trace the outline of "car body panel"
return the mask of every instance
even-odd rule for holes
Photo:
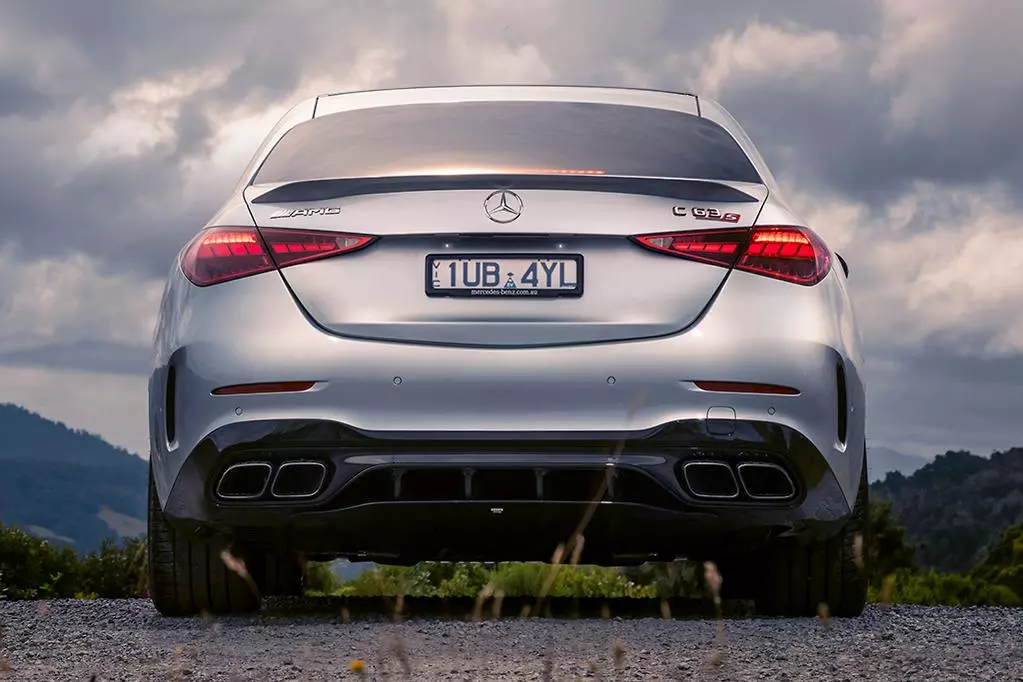
[[[519,190],[525,209],[512,225],[498,225],[488,218],[482,208],[488,190],[455,190],[347,198],[289,206],[302,209],[335,208],[339,214],[275,219],[283,204],[252,204],[256,225],[278,229],[290,227],[379,235],[383,239],[358,253],[281,270],[288,287],[312,319],[323,328],[344,336],[380,340],[486,346],[556,345],[653,337],[680,331],[692,323],[710,302],[729,273],[727,268],[693,261],[667,258],[636,245],[626,237],[633,233],[707,229],[709,221],[672,213],[675,206],[713,208],[740,216],[734,227],[750,227],[755,221],[767,191],[757,186],[742,189],[761,200],[746,203],[694,202],[593,192],[542,190]],[[493,254],[536,254],[553,257],[578,254],[582,260],[582,296],[555,299],[495,298],[436,298],[423,295],[428,255],[458,257]]]
[[[724,502],[711,512],[734,526],[834,521],[849,513],[856,498],[865,445],[865,393],[861,344],[843,270],[833,266],[818,284],[802,286],[754,274],[653,253],[628,240],[633,234],[720,227],[672,212],[683,200],[661,196],[540,189],[521,189],[525,211],[511,226],[490,222],[481,207],[490,190],[483,188],[364,194],[309,202],[259,202],[274,186],[251,186],[251,180],[273,145],[298,123],[348,109],[406,102],[517,98],[615,102],[669,108],[710,118],[730,132],[762,176],[763,184],[723,183],[754,196],[756,202],[716,204],[742,213],[739,225],[806,225],[783,199],[767,166],[738,124],[715,102],[689,95],[609,88],[497,86],[380,91],[313,98],[294,107],[260,146],[235,190],[207,224],[314,230],[344,230],[381,237],[361,252],[288,267],[208,287],[193,286],[176,260],[169,272],[154,339],[154,363],[149,385],[151,460],[159,504],[164,508],[178,495],[204,495],[205,476],[241,455],[215,446],[222,434],[241,430],[257,441],[280,433],[296,420],[341,426],[369,440],[359,447],[386,450],[398,443],[505,443],[542,440],[586,451],[595,440],[641,440],[678,422],[696,425],[686,447],[718,447],[732,451],[757,444],[742,433],[785,433],[760,443],[780,458],[798,438],[802,461],[823,474],[806,483],[820,493],[794,506],[765,511]],[[558,252],[563,251],[583,254],[587,274],[583,298],[536,300],[430,299],[424,293],[425,258],[428,253]],[[309,391],[215,396],[212,390],[240,383],[315,381]],[[697,381],[748,382],[796,388],[798,395],[707,391],[695,386]],[[325,523],[326,513],[304,515],[301,505],[264,512],[282,523]],[[333,215],[271,218],[285,208],[340,207]],[[226,523],[244,518],[207,499],[211,515]],[[549,467],[572,466],[553,446],[543,452]],[[477,445],[476,465],[495,463],[489,446]],[[605,275],[614,266],[629,274],[625,285]],[[673,523],[694,523],[700,514],[686,512]],[[840,368],[846,388],[843,400],[835,381]],[[542,519],[542,504],[528,513]],[[175,522],[202,522],[179,515]],[[576,226],[585,212],[585,230]]]

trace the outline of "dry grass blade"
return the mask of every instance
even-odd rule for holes
[[[411,675],[412,671],[410,658],[404,643],[400,636],[396,636],[392,641],[389,648],[392,656],[398,660],[406,676]]]
[[[475,622],[481,621],[482,617],[483,604],[494,594],[494,584],[490,581],[481,589],[477,595],[472,615],[472,620]]]
[[[707,586],[711,591],[715,607],[716,623],[716,632],[718,649],[711,654],[709,664],[713,667],[720,667],[724,661],[725,636],[720,593],[723,582],[723,578],[714,562],[704,562],[704,579]]]
[[[495,620],[500,619],[504,596],[503,590],[497,589],[494,594],[494,598],[492,610],[492,616]]]
[[[405,594],[399,594],[395,600],[394,607],[392,613],[392,620],[395,622],[400,622],[403,616],[405,603]]]
[[[350,670],[357,675],[359,679],[366,679],[366,666],[365,662],[361,659],[356,659],[351,661],[349,665]]]
[[[574,543],[572,551],[571,562],[570,562],[572,566],[578,566],[585,542],[585,537],[579,533],[574,539]]]
[[[863,556],[864,543],[863,534],[856,534],[853,540],[854,562],[857,567],[862,570],[864,566],[864,554]]]
[[[584,533],[592,519],[600,502],[607,492],[609,476],[613,471],[625,446],[626,440],[622,439],[616,443],[612,451],[609,464],[612,471],[601,477],[596,493],[588,505],[568,544],[567,549],[572,555],[572,566],[577,565],[582,553]],[[537,598],[535,613],[538,612],[557,576],[566,550],[565,543],[560,543],[555,553],[550,572]],[[647,390],[637,392],[630,404],[627,414],[627,422],[631,422],[642,405],[646,400]]]
[[[148,573],[146,569],[146,551],[148,548],[148,538],[146,542],[140,544],[132,561],[134,565],[139,567],[139,578],[136,587],[136,594],[143,596],[149,596]]]
[[[553,662],[552,657],[549,651],[545,651],[543,655],[542,680],[545,682],[552,682],[553,678]]]
[[[182,679],[181,660],[183,649],[183,645],[175,645],[173,652],[173,679],[178,682]]]
[[[830,612],[828,604],[824,603],[820,603],[818,606],[818,618],[827,630],[830,626]]]
[[[612,655],[613,663],[616,673],[621,673],[624,667],[624,665],[626,650],[624,646],[619,640],[615,640],[612,645]]]
[[[244,580],[255,595],[259,597],[260,593],[254,580],[248,571],[244,560],[234,555],[227,549],[223,549],[220,553],[220,557],[226,567]]]
[[[667,599],[662,597],[660,601],[660,609],[661,615],[663,619],[671,619],[671,612],[670,605]]]
[[[892,599],[896,578],[894,574],[890,574],[883,579],[880,597],[881,605],[883,610],[887,611],[890,607]]]
[[[551,568],[546,577],[537,598],[533,613],[539,615],[542,611],[542,606],[547,595],[554,583],[560,570],[566,548],[564,543],[559,543],[552,556],[551,564]]]

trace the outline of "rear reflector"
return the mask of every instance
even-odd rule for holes
[[[249,384],[231,385],[214,389],[211,393],[214,395],[234,395],[276,393],[289,393],[306,391],[310,389],[315,385],[316,381],[296,381],[292,382],[258,383]]]
[[[755,383],[737,382],[711,381],[694,381],[693,383],[699,388],[704,391],[738,393],[772,394],[775,395],[798,395],[800,391],[794,388],[777,385]]]
[[[766,226],[751,229],[730,229],[642,235],[632,238],[638,243],[652,250],[688,259],[740,270],[803,285],[814,285],[826,277],[831,265],[831,254],[821,239],[809,228],[789,226]]]
[[[331,232],[277,229],[258,229],[253,227],[215,227],[204,230],[194,237],[183,252],[181,260],[182,272],[196,286],[208,286],[309,261],[351,253],[370,244],[376,237]]]

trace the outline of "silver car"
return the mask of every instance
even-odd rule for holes
[[[837,616],[860,614],[867,594],[862,561],[867,498],[862,351],[847,287],[847,265],[790,207],[750,138],[718,103],[695,95],[622,88],[539,86],[470,86],[400,89],[325,95],[299,102],[270,132],[224,204],[175,258],[160,308],[149,392],[151,445],[150,570],[152,600],[163,614],[256,610],[260,596],[299,593],[303,584],[303,561],[339,557],[397,565],[429,560],[549,561],[560,542],[581,552],[581,562],[617,566],[686,558],[716,561],[724,577],[724,596],[755,598],[759,612],[814,615],[822,602]]]

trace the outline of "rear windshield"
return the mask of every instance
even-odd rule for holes
[[[579,174],[711,179],[730,181],[761,182],[759,175],[734,139],[720,126],[699,116],[653,108],[615,104],[531,101],[527,102],[471,102],[415,104],[379,107],[332,114],[300,124],[284,135],[258,170],[254,184],[307,180],[468,173]]]

